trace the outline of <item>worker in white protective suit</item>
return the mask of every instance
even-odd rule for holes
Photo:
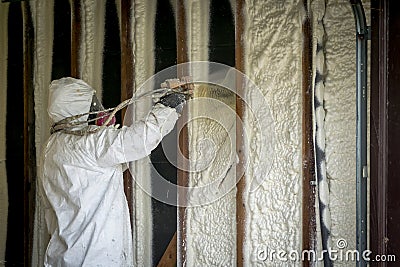
[[[44,259],[44,266],[132,266],[132,239],[129,212],[123,186],[123,163],[134,161],[149,155],[152,150],[157,147],[162,138],[173,129],[185,100],[173,93],[163,97],[160,101],[156,103],[146,118],[135,123],[131,126],[118,129],[111,126],[100,126],[83,124],[76,126],[77,130],[84,127],[101,127],[91,134],[77,135],[59,131],[52,134],[44,147],[42,168],[39,180],[39,191],[44,202],[46,223],[51,236]],[[88,112],[94,104],[95,90],[82,80],[71,78],[63,78],[50,83],[48,114],[54,123],[69,117]],[[88,115],[78,118],[81,122],[87,120]]]

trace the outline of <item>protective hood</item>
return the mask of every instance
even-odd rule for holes
[[[69,77],[65,77],[58,80],[54,80],[51,84],[49,90],[49,94],[48,113],[53,123],[57,122],[68,117],[85,113],[89,111],[95,90],[82,80]],[[83,116],[78,119],[80,121],[86,121],[88,116]]]

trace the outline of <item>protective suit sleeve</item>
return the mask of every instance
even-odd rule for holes
[[[103,131],[100,131],[97,137],[97,142],[95,156],[99,165],[102,166],[113,166],[119,164],[138,160],[150,154],[152,150],[156,148],[164,136],[168,134],[174,127],[179,116],[174,108],[166,107],[161,104],[156,104],[145,119],[135,122],[129,127],[124,126],[120,129],[107,128]]]

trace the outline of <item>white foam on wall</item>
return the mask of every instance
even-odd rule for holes
[[[101,99],[102,95],[102,81],[103,59],[104,35],[105,30],[104,26],[105,22],[105,6],[106,0],[81,0],[81,14],[82,18],[81,29],[81,45],[79,49],[80,78],[93,87],[96,91],[97,96]]]
[[[356,69],[355,24],[354,16],[349,3],[331,0],[326,2],[327,12],[323,19],[327,37],[325,57],[326,75],[324,105],[326,111],[325,126],[326,160],[327,172],[329,183],[329,195],[331,211],[332,248],[337,250],[337,243],[339,239],[345,239],[347,243],[347,249],[355,249],[356,239],[356,211],[355,207],[356,199],[355,178],[356,180],[355,147],[356,109],[355,94],[355,73]],[[363,2],[367,20],[369,21],[370,3],[368,0]],[[349,262],[343,261],[334,261],[335,266],[348,266]]]
[[[203,91],[197,87],[196,97],[202,96],[211,99],[203,100],[196,99],[190,106],[190,116],[193,121],[188,124],[189,146],[189,156],[191,160],[189,180],[189,186],[197,187],[206,185],[220,178],[226,174],[226,181],[235,180],[235,171],[226,173],[232,161],[232,153],[235,153],[235,118],[234,105],[230,108],[223,102],[230,101],[217,93],[219,89],[203,87]],[[204,201],[211,195],[220,194],[220,198],[212,203],[186,209],[186,242],[182,242],[187,261],[181,264],[188,266],[233,266],[236,261],[235,254],[236,250],[235,241],[236,230],[235,223],[235,210],[236,204],[235,197],[236,191],[232,190],[225,195],[223,187],[206,190],[198,195],[190,195],[191,200],[196,198]],[[208,61],[208,51],[210,14],[210,1],[203,1],[185,1],[186,24],[188,53],[190,61]],[[208,69],[206,65],[201,71],[207,73]],[[234,99],[233,95],[229,97]]]
[[[6,128],[7,94],[7,69],[8,47],[8,13],[9,3],[4,3],[0,5],[0,82],[0,266],[4,266],[5,255],[7,235],[8,202],[8,192],[6,166]]]
[[[325,97],[324,95],[326,114],[325,122],[326,142],[326,160],[327,174],[330,186],[330,203],[332,222],[331,232],[333,246],[341,238],[346,239],[349,249],[355,249],[356,217],[356,186],[355,180],[356,174],[355,151],[356,121],[356,91],[355,69],[356,65],[355,42],[355,22],[350,3],[330,0],[327,3],[327,10],[324,20],[327,35],[326,50],[326,59],[327,75],[325,85]],[[349,262],[335,262],[335,266],[348,266]]]
[[[328,37],[326,45],[326,64],[328,72],[326,83],[325,107],[327,112],[325,127],[326,131],[327,173],[330,180],[332,223],[332,231],[333,247],[341,237],[347,241],[347,249],[356,249],[356,164],[355,160],[356,150],[356,86],[355,74],[356,69],[355,30],[355,22],[350,3],[330,0],[327,3],[327,12],[324,20]],[[367,19],[369,21],[370,1],[363,1]],[[334,266],[348,266],[349,262],[336,262]]]
[[[53,18],[54,14],[53,10],[54,4],[54,0],[31,0],[29,3],[31,7],[35,39],[34,56],[34,91],[35,113],[35,140],[37,165],[39,165],[41,156],[42,146],[46,141],[50,134],[50,122],[47,111],[48,95],[48,90],[51,80],[53,40],[53,33],[54,27]],[[32,263],[33,266],[43,266],[44,254],[49,239],[43,214],[38,198],[36,198],[36,204]]]
[[[189,1],[185,1],[184,6],[185,4],[186,26],[187,38],[188,56],[190,61],[207,61],[208,59],[209,28],[210,14],[210,0],[191,0]]]
[[[329,187],[326,176],[326,163],[323,157],[317,159],[317,149],[320,149],[325,154],[325,112],[323,100],[325,91],[324,80],[316,81],[317,73],[323,77],[326,75],[325,63],[324,40],[326,38],[324,21],[323,20],[326,10],[325,0],[312,0],[310,5],[312,17],[313,49],[313,111],[314,109],[313,117],[314,123],[313,127],[314,137],[314,145],[316,169],[316,181],[317,181],[315,202],[317,239],[316,246],[317,255],[321,255],[322,247],[322,235],[320,218],[323,217],[324,223],[322,227],[326,227],[330,231],[331,223],[331,215],[329,207]],[[320,214],[320,199],[325,206],[323,214]],[[331,239],[329,236],[325,243],[332,248]],[[316,266],[323,266],[323,261],[316,262]],[[315,106],[317,101],[320,102],[320,106]],[[318,164],[320,164],[320,173],[318,173]],[[318,51],[317,45],[322,49]],[[320,182],[318,176],[322,180]]]
[[[53,10],[54,2],[53,0],[46,1],[42,0],[30,0],[35,37],[34,60],[34,85],[35,115],[35,129],[36,159],[40,158],[42,146],[46,141],[50,134],[50,129],[51,123],[49,119],[47,111],[48,97],[48,90],[51,80],[53,40],[53,35],[54,27],[53,20],[54,14]]]
[[[276,259],[263,261],[257,260],[257,252],[261,249],[280,250],[287,251],[292,249],[300,252],[302,221],[301,214],[302,206],[301,202],[302,170],[301,160],[302,110],[301,98],[302,84],[302,24],[305,14],[301,1],[273,1],[254,0],[245,2],[245,26],[244,30],[245,50],[245,72],[259,88],[269,106],[259,106],[261,100],[255,96],[254,92],[247,92],[246,97],[252,107],[260,107],[253,111],[257,118],[267,117],[270,111],[274,120],[275,134],[275,139],[273,144],[275,152],[275,160],[270,172],[262,167],[262,160],[272,160],[273,155],[259,154],[260,147],[272,142],[265,131],[256,129],[257,122],[250,120],[246,121],[246,128],[251,145],[246,149],[250,160],[246,174],[246,181],[258,177],[263,180],[257,190],[246,195],[247,212],[246,217],[247,222],[246,229],[244,255],[244,264],[248,266],[259,265],[287,266],[287,262],[282,262]]]
[[[134,6],[130,13],[131,17],[131,33],[132,39],[135,75],[134,79],[134,91],[140,90],[142,84],[154,74],[154,56],[155,38],[154,34],[155,24],[155,19],[157,4],[157,0],[139,0],[134,2]],[[151,183],[150,159],[147,157],[141,160],[131,163],[131,170],[134,170],[136,184],[134,184],[134,208],[136,211],[134,215],[134,228],[133,232],[134,240],[134,254],[136,266],[152,266],[152,224],[151,197],[141,188],[143,187],[150,191]],[[142,118],[145,113],[150,109],[152,103],[149,101],[137,103],[134,108],[135,115],[137,115],[137,119]]]
[[[189,132],[190,147],[189,147],[191,163],[190,167],[191,171],[188,185],[196,188],[209,185],[213,182],[218,181],[215,185],[190,195],[190,200],[206,201],[216,198],[209,203],[199,206],[187,208],[187,245],[186,249],[187,257],[187,266],[234,266],[236,261],[236,247],[235,242],[236,231],[235,214],[236,208],[235,165],[232,161],[236,159],[235,138],[235,98],[233,93],[226,95],[227,89],[212,87],[200,87],[196,93],[194,104],[196,109],[192,114],[194,120],[190,123]]]

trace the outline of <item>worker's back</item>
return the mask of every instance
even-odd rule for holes
[[[52,134],[43,150],[43,156],[40,167],[38,195],[42,202],[48,229],[51,236],[44,260],[45,266],[132,266],[132,239],[129,212],[123,186],[122,164],[146,157],[173,128],[179,116],[177,109],[181,111],[185,101],[185,96],[173,93],[162,97],[142,120],[132,122],[131,126],[119,128],[111,126],[88,126],[88,117],[96,107],[102,106],[95,95],[94,89],[81,80],[68,77],[52,82],[50,86],[48,112],[53,123]],[[97,113],[105,111],[101,108]]]
[[[96,134],[81,136],[60,133],[56,133],[51,136],[45,148],[44,155],[43,173],[41,178],[44,191],[50,206],[46,213],[46,218],[51,236],[45,259],[45,265],[52,266],[130,266],[126,263],[132,263],[132,243],[128,208],[123,190],[122,165],[108,166],[99,166],[95,155],[98,139],[107,128],[103,127],[102,131]]]

